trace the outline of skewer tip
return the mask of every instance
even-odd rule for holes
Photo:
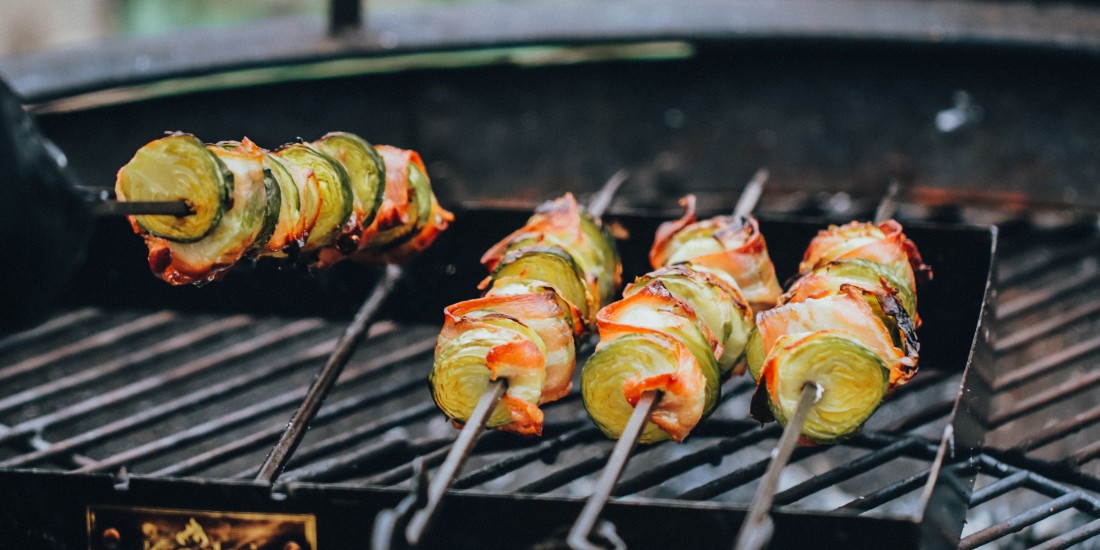
[[[587,208],[590,213],[596,217],[602,216],[610,205],[619,188],[629,178],[629,173],[624,167],[613,174],[596,193],[591,199]]]

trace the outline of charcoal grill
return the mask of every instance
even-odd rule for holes
[[[396,504],[409,491],[414,456],[437,465],[455,435],[431,405],[424,380],[442,306],[470,296],[482,272],[475,256],[524,218],[531,204],[567,189],[584,194],[622,165],[635,172],[630,189],[610,211],[635,237],[624,244],[627,274],[640,274],[648,238],[681,193],[696,192],[710,213],[729,210],[740,183],[762,163],[770,165],[774,184],[763,199],[764,229],[780,273],[789,276],[811,234],[825,222],[872,216],[869,210],[891,179],[910,184],[900,217],[939,273],[922,295],[924,371],[873,418],[866,432],[841,446],[800,449],[776,499],[777,545],[835,546],[895,542],[897,547],[1094,543],[1099,525],[1095,378],[1086,363],[1095,352],[1096,274],[1095,189],[1084,184],[1100,172],[1088,146],[1100,143],[1089,96],[1098,14],[1088,8],[931,3],[939,34],[905,2],[879,5],[894,18],[870,19],[862,30],[841,23],[857,14],[855,3],[781,5],[769,8],[692,3],[683,18],[657,7],[643,16],[611,1],[579,15],[540,4],[368,14],[366,26],[330,39],[322,21],[280,21],[251,29],[255,47],[227,48],[221,35],[121,43],[71,56],[29,55],[0,65],[87,184],[101,185],[146,140],[169,128],[218,139],[246,134],[265,144],[340,128],[422,151],[444,204],[460,206],[457,224],[405,275],[274,487],[250,481],[377,274],[359,265],[310,274],[265,263],[241,267],[207,288],[168,288],[145,271],[143,245],[118,220],[98,222],[86,263],[41,325],[0,338],[0,480],[9,496],[0,508],[0,530],[26,548],[108,547],[114,534],[130,545],[147,518],[167,518],[165,508],[209,522],[245,520],[233,513],[276,514],[288,537],[329,547],[364,547],[373,515]],[[484,436],[442,510],[432,543],[441,547],[559,546],[609,449],[573,398],[549,408],[544,438],[534,441],[493,433]],[[631,546],[729,547],[779,430],[746,421],[748,383],[731,381],[722,408],[684,444],[639,449],[604,514]],[[956,130],[938,130],[935,115],[959,107],[960,89],[980,108]],[[996,233],[972,224],[990,222],[1002,228],[991,300],[985,302]],[[546,25],[501,24],[539,15]],[[1039,61],[1022,82],[1013,71]],[[1035,130],[1066,128],[1038,140]]]

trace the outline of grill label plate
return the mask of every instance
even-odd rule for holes
[[[88,548],[92,550],[116,550],[129,549],[152,550],[315,550],[317,535],[315,515],[309,514],[278,514],[96,505],[86,506]]]

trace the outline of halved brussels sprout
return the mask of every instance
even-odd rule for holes
[[[722,355],[717,358],[719,368],[723,376],[729,375],[744,355],[746,340],[753,328],[752,312],[738,291],[704,272],[694,270],[687,264],[666,267],[642,276],[626,289],[624,296],[630,296],[657,279],[678,299],[688,304],[697,314],[723,346]]]
[[[708,416],[717,405],[720,389],[721,378],[719,368],[710,343],[698,317],[687,305],[679,301],[657,280],[639,291],[601,310],[597,318],[602,340],[614,339],[616,335],[638,330],[657,332],[674,339],[685,347],[699,365],[705,378],[705,403],[702,416]]]
[[[594,300],[589,294],[584,284],[584,274],[571,255],[559,248],[550,246],[531,246],[509,252],[497,265],[491,276],[492,281],[505,280],[525,279],[533,284],[552,288],[577,309],[585,325],[591,324],[591,317],[596,312],[589,307]]]
[[[811,382],[818,384],[822,390],[821,398],[811,407],[802,430],[802,435],[817,443],[833,443],[854,435],[877,408],[885,396],[890,376],[889,368],[876,353],[852,338],[832,332],[823,331],[809,334],[783,336],[776,346],[773,356],[769,357],[763,373],[768,390],[770,407],[777,421],[784,426],[797,405],[804,383]]]
[[[273,174],[265,166],[263,172],[264,176],[263,180],[265,192],[265,206],[264,217],[259,234],[256,237],[252,246],[253,250],[264,248],[272,237],[280,221],[283,201],[279,182],[275,178]],[[242,147],[242,143],[238,141],[219,141],[215,146],[227,151],[235,151]],[[258,147],[250,142],[244,146],[249,149],[241,151],[250,154],[262,154]]]
[[[236,263],[252,248],[263,227],[267,210],[267,190],[265,186],[262,156],[258,153],[225,150],[215,146],[209,146],[209,150],[221,160],[234,177],[233,205],[223,215],[221,220],[211,233],[197,241],[185,243],[146,237],[150,250],[149,260],[151,269],[164,280],[173,284],[204,283],[214,279],[223,271]]]
[[[749,335],[745,350],[747,369],[753,380],[759,382],[760,374],[765,358],[765,352],[762,339],[758,329],[754,326]]]
[[[354,200],[347,172],[335,159],[305,143],[295,143],[283,147],[273,153],[281,159],[312,171],[319,184],[321,196],[321,209],[317,220],[303,248],[303,252],[310,252],[332,244],[335,238],[354,222],[353,213]]]
[[[539,353],[546,353],[540,336],[517,320],[501,316],[495,316],[491,314],[480,316],[475,315],[458,322],[466,324],[455,337],[449,339],[441,338],[429,378],[433,397],[440,409],[449,417],[461,423],[466,422],[489,383],[492,373],[488,364],[494,350],[519,342],[532,342],[538,347]],[[530,368],[527,376],[509,376],[506,394],[528,403],[538,404],[545,375],[545,368]],[[496,428],[512,423],[513,419],[506,404],[502,402],[496,407],[488,420],[487,427]]]
[[[649,376],[676,372],[678,365],[674,351],[655,340],[639,335],[631,335],[622,337],[604,346],[591,356],[582,369],[581,388],[584,406],[597,427],[609,438],[618,439],[634,409],[626,400],[623,388],[625,381],[637,375]],[[638,443],[653,443],[669,439],[669,434],[650,421],[644,428]]]
[[[371,251],[382,251],[390,249],[403,243],[414,237],[430,220],[432,204],[432,194],[430,182],[427,176],[417,163],[409,162],[407,166],[407,179],[405,183],[409,201],[406,221],[395,226],[381,230],[367,246]]]
[[[327,134],[317,141],[313,145],[339,162],[348,174],[354,198],[354,207],[360,227],[366,228],[374,221],[382,202],[385,190],[385,167],[381,157],[372,145],[362,138],[354,134],[345,132],[333,132]]]
[[[795,301],[806,298],[809,294],[824,291],[837,292],[842,284],[850,284],[871,290],[883,288],[883,280],[896,295],[911,318],[916,318],[916,297],[912,289],[905,281],[898,277],[895,271],[879,263],[863,259],[845,259],[830,262],[821,266],[799,279],[783,297],[782,301]],[[876,304],[870,304],[881,314],[881,307]]]
[[[195,242],[207,235],[217,226],[225,210],[229,208],[233,191],[233,175],[219,159],[194,135],[178,133],[151,142],[139,149],[131,160],[119,170],[116,182],[116,193],[120,201],[186,201],[193,213],[187,216],[145,215],[131,217],[137,226],[154,236],[177,242]]]

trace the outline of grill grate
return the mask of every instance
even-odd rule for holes
[[[242,315],[79,308],[58,315],[39,327],[0,339],[0,379],[13,390],[0,397],[0,469],[31,467],[80,472],[126,472],[148,476],[250,480],[331,350],[345,323],[317,318],[291,319]],[[1094,540],[1100,529],[1097,395],[1100,378],[1088,365],[1099,349],[1100,293],[1093,283],[1100,272],[1100,238],[1091,227],[1050,230],[1018,227],[1002,236],[993,342],[997,366],[986,448],[976,463],[978,481],[961,546],[967,548],[1039,543],[1051,549]],[[456,433],[437,413],[427,394],[423,373],[439,327],[385,322],[375,325],[360,352],[355,354],[279,481],[306,481],[408,489],[414,476],[411,460],[420,456],[429,469],[440,464]],[[839,446],[799,448],[782,478],[775,503],[783,510],[833,511],[871,515],[915,515],[936,459],[938,438],[947,424],[962,374],[930,368],[898,392],[872,418],[864,433]],[[746,421],[750,381],[737,379],[727,382],[719,409],[685,444],[639,447],[613,494],[627,501],[658,499],[705,500],[747,506],[778,435],[778,428]],[[484,493],[582,497],[588,494],[611,446],[587,420],[577,395],[547,407],[545,437],[535,442],[492,431],[484,436],[453,488]]]

